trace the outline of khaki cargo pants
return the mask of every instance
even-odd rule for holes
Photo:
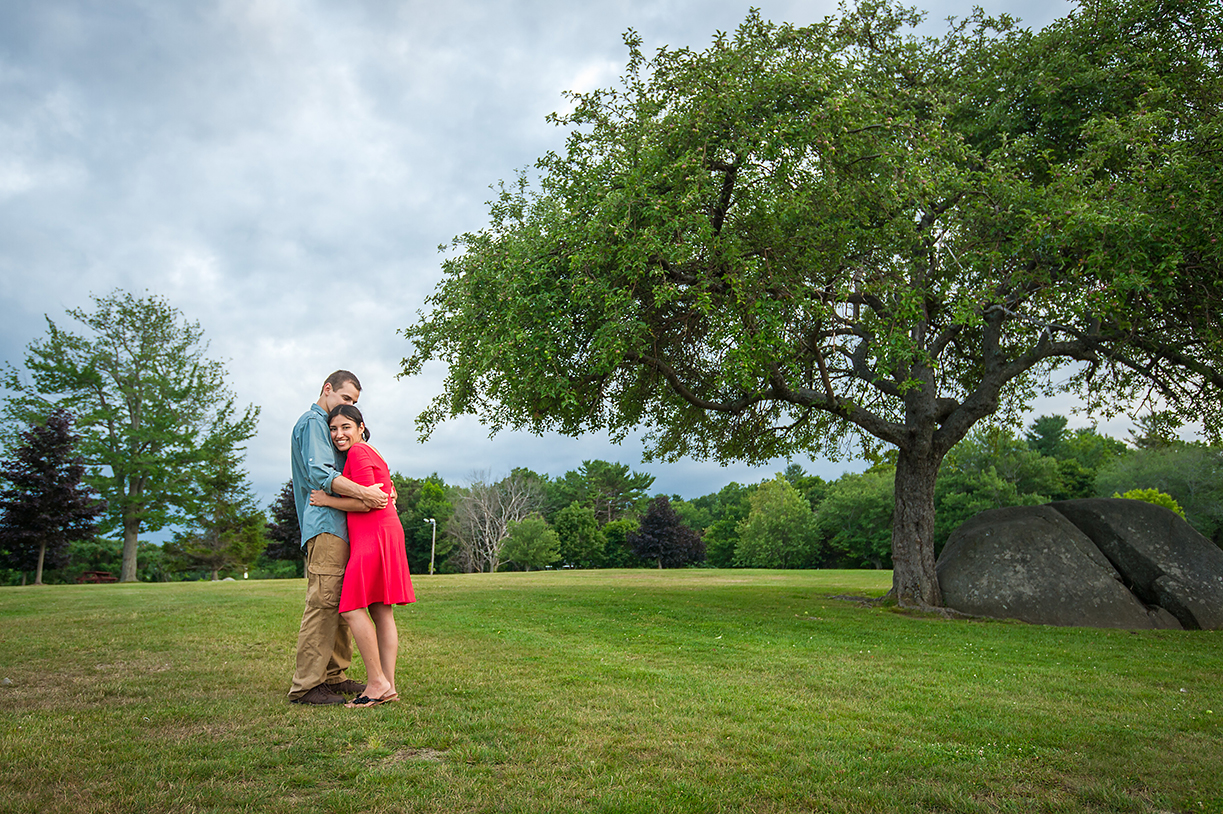
[[[351,665],[352,649],[349,628],[338,612],[343,577],[349,556],[349,543],[338,536],[323,532],[307,541],[306,565],[307,595],[297,643],[296,668],[288,698],[295,699],[322,683],[337,683],[344,680],[344,671]]]

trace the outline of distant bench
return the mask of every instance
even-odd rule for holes
[[[103,571],[86,571],[79,576],[76,580],[77,583],[113,583],[118,582],[118,578],[113,576],[111,572]]]

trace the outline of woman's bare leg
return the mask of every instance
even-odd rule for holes
[[[381,698],[394,688],[384,673],[379,643],[380,634],[370,616],[365,609],[358,609],[340,614],[349,626],[367,671],[367,685],[364,696],[375,699]]]
[[[381,671],[390,686],[387,694],[396,692],[395,687],[395,676],[398,648],[398,635],[392,606],[381,603],[375,603],[370,606],[369,610],[377,631],[377,640],[381,663]]]

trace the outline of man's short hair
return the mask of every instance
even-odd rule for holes
[[[334,392],[342,388],[345,383],[350,382],[357,391],[361,392],[362,388],[360,382],[354,374],[346,370],[337,370],[327,377],[324,383],[324,387],[329,384]]]

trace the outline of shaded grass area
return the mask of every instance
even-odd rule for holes
[[[1223,634],[1207,632],[1069,629],[911,615],[832,597],[881,594],[890,584],[889,572],[653,571],[639,570],[416,577],[418,604],[399,610],[401,703],[365,710],[301,707],[285,703],[305,585],[302,580],[0,589],[0,675],[13,683],[0,688],[0,811],[643,812],[1107,812],[1223,811]]]

